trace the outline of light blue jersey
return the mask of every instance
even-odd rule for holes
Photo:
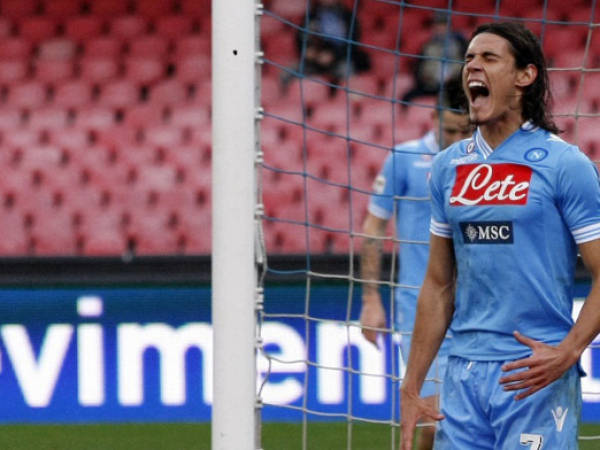
[[[451,324],[452,340],[449,353],[467,360],[490,361],[518,359],[531,353],[530,348],[519,343],[512,334],[515,329],[534,339],[554,346],[562,341],[572,326],[571,316],[575,267],[577,255],[576,245],[600,238],[600,188],[597,169],[578,148],[567,143],[555,135],[526,123],[493,151],[477,130],[472,138],[456,143],[437,156],[433,164],[431,181],[432,213],[430,232],[438,236],[453,239],[458,274],[454,316]]]
[[[398,274],[397,281],[400,285],[395,292],[395,329],[405,333],[412,331],[416,313],[416,299],[426,271],[429,247],[426,243],[429,241],[430,199],[428,180],[434,155],[438,153],[439,149],[434,133],[430,132],[422,138],[397,145],[387,158],[381,171],[374,183],[375,194],[370,199],[369,212],[379,218],[387,220],[395,217],[396,236],[400,241],[398,255]]]

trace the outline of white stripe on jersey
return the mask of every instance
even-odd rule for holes
[[[572,234],[575,241],[578,244],[584,243],[593,240],[600,238],[600,223],[586,226],[576,230],[572,230]]]
[[[448,238],[452,238],[452,230],[451,225],[435,221],[432,217],[430,224],[430,232],[435,235],[441,237]]]
[[[374,216],[380,219],[387,220],[392,216],[392,212],[378,206],[371,203],[368,207],[368,212]]]

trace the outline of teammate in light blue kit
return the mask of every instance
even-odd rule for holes
[[[361,277],[365,280],[380,280],[381,244],[389,219],[395,217],[396,237],[400,240],[398,256],[398,286],[395,290],[395,301],[394,328],[401,336],[401,367],[407,361],[410,345],[410,337],[414,322],[418,289],[423,280],[427,264],[430,215],[430,196],[428,183],[433,157],[442,148],[471,135],[473,131],[468,119],[466,101],[459,78],[446,83],[439,106],[441,110],[432,112],[432,130],[420,139],[399,144],[387,158],[381,171],[374,183],[375,194],[371,199],[363,228],[364,233],[372,237],[364,240],[361,258]],[[385,315],[377,283],[365,283],[363,287],[363,304],[361,320],[365,337],[376,344],[376,328],[385,328]],[[441,380],[445,368],[446,352],[442,349],[428,375],[428,379],[421,392],[432,404],[437,403],[435,395],[439,392],[439,383],[431,380]],[[435,427],[424,427],[418,441],[418,450],[432,449]]]
[[[600,189],[597,169],[578,148],[561,140],[545,109],[548,100],[546,65],[537,39],[521,25],[509,23],[482,24],[473,34],[466,55],[462,81],[469,101],[469,116],[478,127],[472,138],[453,145],[434,160],[431,180],[432,210],[429,265],[420,296],[407,372],[401,389],[402,413],[402,450],[409,450],[415,425],[420,418],[440,420],[435,442],[436,450],[459,449],[576,449],[581,400],[578,358],[600,330]],[[441,392],[441,414],[419,397],[419,388],[448,327],[452,333],[449,361]],[[592,276],[592,289],[575,324],[571,320],[574,271],[578,249]]]

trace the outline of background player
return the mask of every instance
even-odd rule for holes
[[[361,259],[361,277],[365,280],[379,280],[382,251],[382,238],[385,234],[388,220],[395,215],[396,237],[403,241],[429,241],[428,228],[430,213],[428,179],[433,155],[446,146],[471,135],[473,130],[469,123],[466,103],[460,79],[454,79],[446,83],[438,109],[432,113],[432,129],[423,138],[398,145],[388,157],[374,184],[376,193],[371,199],[367,216],[363,225],[363,232],[373,238],[366,238],[363,244]],[[418,289],[423,280],[427,264],[428,246],[421,243],[402,242],[398,253],[399,259],[398,283],[414,287],[410,288],[398,287],[395,291],[395,327],[402,337],[400,358],[406,362],[410,345],[410,334],[413,327]],[[372,328],[385,328],[386,319],[378,284],[366,282],[363,286],[363,304],[361,314],[361,323],[364,336],[375,344],[378,332]],[[419,449],[430,449],[433,442],[434,427],[424,427],[419,440]],[[441,351],[438,363],[432,370],[429,378],[440,379],[443,370],[445,357]],[[428,382],[421,393],[434,403],[437,390],[434,382]],[[398,199],[398,197],[410,197],[410,199]]]
[[[419,297],[410,358],[401,391],[402,413],[402,450],[411,450],[414,427],[420,418],[440,420],[435,445],[438,450],[463,448],[478,449],[556,448],[576,449],[581,392],[577,363],[579,356],[600,330],[600,191],[597,170],[584,154],[552,133],[557,129],[547,114],[548,82],[544,57],[536,37],[518,23],[494,23],[480,26],[472,36],[466,54],[462,81],[469,100],[470,119],[479,126],[471,139],[452,146],[434,160],[431,182],[432,210],[429,266]],[[441,414],[419,396],[420,386],[449,326],[452,333],[448,365],[441,392]],[[574,326],[571,317],[573,280],[577,247],[592,276],[593,287]]]

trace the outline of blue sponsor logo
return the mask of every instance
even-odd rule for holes
[[[511,221],[492,222],[486,221],[484,222],[461,222],[460,225],[465,245],[466,244],[513,244],[513,225]]]
[[[548,156],[548,152],[546,149],[542,148],[531,148],[525,153],[524,157],[527,161],[532,162],[538,162],[543,160]]]

